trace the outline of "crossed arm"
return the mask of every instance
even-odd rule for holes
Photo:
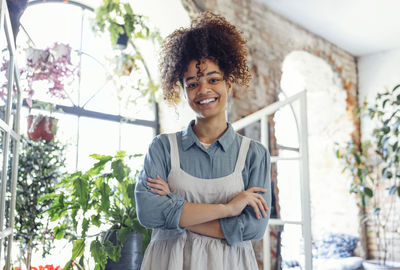
[[[225,239],[220,223],[219,219],[227,217],[238,216],[248,204],[252,207],[257,218],[260,219],[260,212],[263,217],[267,217],[266,211],[268,210],[267,204],[263,197],[256,192],[266,192],[266,189],[259,187],[252,187],[241,192],[226,204],[207,204],[186,202],[183,206],[179,222],[179,226],[200,234],[217,238]],[[158,176],[156,179],[148,178],[147,184],[152,192],[154,192],[162,196],[166,196],[171,192],[168,183]]]

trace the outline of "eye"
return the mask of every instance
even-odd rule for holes
[[[220,78],[210,78],[209,81],[209,83],[216,83],[220,81]]]
[[[196,87],[197,87],[197,83],[190,83],[185,87],[188,89],[192,89]]]

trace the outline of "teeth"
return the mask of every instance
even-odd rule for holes
[[[210,98],[212,99],[208,99],[200,101],[199,104],[206,104],[212,102],[216,100],[216,98]]]

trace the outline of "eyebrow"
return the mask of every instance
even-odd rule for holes
[[[212,71],[206,74],[206,76],[208,76],[214,74],[222,74],[220,72],[216,71]],[[184,80],[186,82],[195,78],[195,76],[191,76],[193,77],[189,77]]]

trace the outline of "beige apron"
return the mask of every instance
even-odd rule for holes
[[[141,270],[236,270],[254,270],[258,269],[256,260],[252,246],[250,241],[245,241],[232,246],[229,246],[225,240],[205,236],[188,231],[179,232],[175,230],[168,230],[154,229],[151,241],[145,253]],[[239,153],[234,172],[227,176],[211,179],[206,179],[198,178],[188,174],[180,168],[180,162],[176,134],[168,134],[171,152],[171,170],[168,177],[168,181],[171,191],[177,193],[183,197],[186,201],[194,203],[227,203],[239,193],[244,190],[244,186],[242,176],[242,172],[250,143],[250,139],[243,137]]]

